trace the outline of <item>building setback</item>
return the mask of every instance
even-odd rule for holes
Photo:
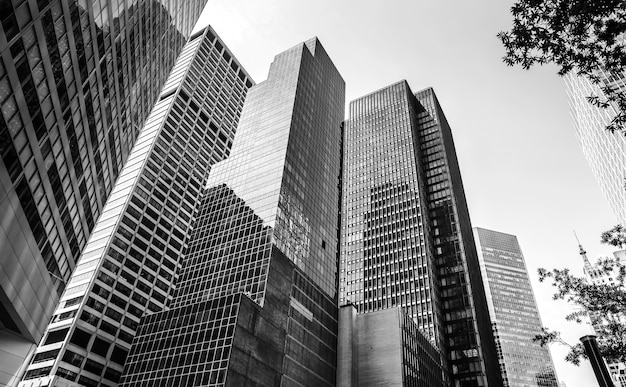
[[[618,132],[613,133],[607,132],[606,127],[617,113],[619,109],[614,101],[605,109],[594,106],[586,99],[593,94],[604,99],[604,94],[599,86],[592,83],[588,78],[575,75],[573,71],[564,76],[574,129],[580,143],[584,155],[618,223],[626,224],[626,191],[623,186],[626,179],[626,136]],[[609,85],[615,88],[620,92],[626,92],[626,74],[617,76],[601,71],[598,75],[602,80],[602,86]]]
[[[168,310],[143,317],[122,377],[121,386],[164,385],[289,385],[334,386],[336,377],[338,212],[341,145],[341,126],[344,110],[344,82],[319,41],[315,37],[275,56],[267,80],[253,87],[248,94],[230,157],[213,168],[189,244],[174,297]]]
[[[84,386],[117,385],[141,315],[161,311],[172,296],[172,285],[176,278],[187,234],[211,166],[228,156],[247,90],[253,83],[211,27],[192,35],[182,52],[145,124],[74,272],[20,386],[59,385],[65,383],[77,383]]]
[[[532,341],[535,336],[541,333],[542,325],[522,252],[517,240],[516,236],[481,228],[474,228],[474,234],[478,250],[480,263],[487,296],[493,332],[498,351],[498,355],[504,386],[559,386],[549,350]]]
[[[432,345],[441,350],[442,360],[450,382],[460,386],[498,386],[500,382],[495,345],[489,328],[490,322],[459,170],[450,129],[432,89],[423,90],[414,95],[404,80],[350,102],[350,117],[345,126],[344,145],[340,272],[339,277],[340,304],[354,303],[359,313],[368,313],[395,307],[403,308]]]
[[[203,7],[205,0],[179,1],[142,0],[133,2],[72,0],[35,1],[0,1],[0,176],[0,383],[13,383],[20,366],[42,336],[77,261],[91,234],[142,126]]]

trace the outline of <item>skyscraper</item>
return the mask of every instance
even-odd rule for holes
[[[252,84],[249,76],[209,26],[192,36],[184,48],[143,128],[74,272],[24,378],[21,386],[78,383],[85,386],[114,385],[118,382],[140,318],[143,314],[161,311],[171,296],[172,285],[176,278],[187,234],[211,166],[228,156],[247,90]]]
[[[474,228],[474,234],[479,254],[479,259],[484,280],[494,336],[496,342],[504,386],[559,386],[549,350],[532,341],[536,334],[541,333],[542,325],[522,252],[517,240],[516,236],[481,228]]]
[[[0,2],[0,254],[0,383],[8,383],[23,360],[42,336],[62,292],[90,235],[141,128],[204,5],[205,0],[179,1],[142,0],[130,2],[97,0],[41,1],[8,0]]]
[[[344,108],[344,82],[319,41],[314,38],[277,55],[272,63],[267,80],[253,87],[246,100],[230,157],[213,168],[189,244],[174,297],[168,310],[143,317],[122,378],[121,386],[160,385],[296,385],[329,386],[335,385],[337,325],[337,252],[341,130]]]
[[[345,126],[344,146],[340,274],[340,304],[353,303],[361,314],[393,307],[402,307],[445,358],[445,365],[453,383],[460,386],[500,385],[495,345],[489,327],[489,317],[459,170],[450,129],[432,89],[426,89],[414,95],[404,80],[350,102],[350,117]]]
[[[605,109],[594,106],[587,101],[587,97],[593,95],[603,97],[604,95],[600,87],[592,83],[585,77],[577,76],[571,72],[564,77],[575,131],[581,145],[583,152],[592,171],[615,216],[617,223],[626,224],[626,192],[624,188],[626,180],[626,137],[620,133],[610,133],[605,129],[617,112],[617,107],[612,103]],[[603,72],[599,74],[603,80],[604,84],[613,86],[622,92],[626,91],[626,76],[616,78]]]

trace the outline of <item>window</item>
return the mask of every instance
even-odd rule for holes
[[[34,370],[31,370],[26,373],[24,377],[24,380],[33,379],[43,375],[47,375],[50,371],[53,368],[49,366],[50,367],[46,367]]]
[[[63,361],[78,367],[80,367],[84,358],[84,356],[80,355],[69,350],[66,350],[66,351],[62,359]]]
[[[84,370],[95,374],[99,376],[101,375],[104,368],[105,367],[101,364],[97,362],[90,359],[87,359],[84,366]]]
[[[111,360],[123,366],[125,362],[128,354],[128,351],[127,351],[122,348],[116,345],[111,355]]]
[[[35,355],[32,362],[33,364],[43,362],[50,360],[55,359],[59,352],[59,349],[56,350],[43,352]]]
[[[64,340],[69,330],[69,328],[49,332],[47,337],[44,343],[44,345],[46,345],[58,342]]]
[[[98,337],[96,337],[92,346],[91,351],[91,352],[101,356],[106,357],[106,356],[111,344],[103,340]]]

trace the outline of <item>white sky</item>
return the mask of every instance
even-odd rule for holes
[[[573,343],[589,332],[588,328],[565,322],[564,317],[570,310],[568,304],[551,300],[552,286],[536,281],[536,268],[569,267],[574,273],[582,274],[582,265],[573,233],[574,229],[593,260],[600,254],[609,254],[613,249],[599,244],[599,234],[616,223],[587,165],[572,128],[563,81],[556,74],[556,68],[549,66],[526,71],[505,66],[501,60],[504,50],[495,35],[511,25],[510,7],[513,0],[386,0],[318,0],[314,2],[287,0],[210,0],[196,28],[211,24],[256,82],[264,81],[274,56],[300,42],[317,35],[346,82],[346,104],[356,98],[405,78],[414,91],[433,86],[452,129],[473,225],[516,235],[523,250],[544,325],[561,330],[565,340]],[[587,361],[578,368],[562,360],[568,349],[554,345],[551,349],[558,376],[569,387],[585,387],[597,384]]]

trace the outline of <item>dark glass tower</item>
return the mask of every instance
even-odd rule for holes
[[[430,230],[438,274],[448,356],[453,384],[460,386],[501,386],[501,380],[494,339],[491,333],[487,303],[469,215],[451,130],[433,90],[429,88],[418,92],[415,96],[419,104],[418,115],[419,150],[422,158],[423,177],[426,187]]]
[[[207,194],[203,199],[170,309],[143,317],[124,371],[121,386],[210,385],[296,385],[331,386],[335,385],[337,320],[337,301],[336,286],[341,127],[344,109],[344,82],[318,40],[314,38],[275,56],[267,80],[251,89],[245,104],[230,158],[212,168]]]
[[[442,353],[453,385],[462,386],[496,386],[500,385],[498,365],[467,208],[450,130],[431,88],[413,95],[406,82],[402,81],[353,101],[350,105],[350,119],[346,121],[344,140],[343,182],[340,271],[340,304],[353,303],[360,314],[396,307],[402,307],[418,327]]]
[[[160,311],[171,297],[172,284],[176,279],[187,234],[211,166],[228,156],[247,90],[252,85],[252,81],[210,27],[192,36],[184,48],[124,167],[90,239],[71,278],[21,385],[53,385],[73,382],[85,386],[105,385],[114,386],[119,380],[127,354],[142,315]]]
[[[205,0],[176,1],[139,0],[135,1],[77,0],[60,1],[0,0],[0,186],[0,348],[15,344],[11,351],[26,352],[40,339],[67,282],[137,138],[138,134],[158,96],[171,69],[203,7]],[[0,360],[0,375],[11,374],[23,359],[18,356],[10,359],[3,356]]]
[[[516,236],[481,228],[474,228],[475,235],[492,324],[504,386],[540,386],[559,387],[549,349],[533,342],[534,336],[541,333],[542,325],[522,252]]]

